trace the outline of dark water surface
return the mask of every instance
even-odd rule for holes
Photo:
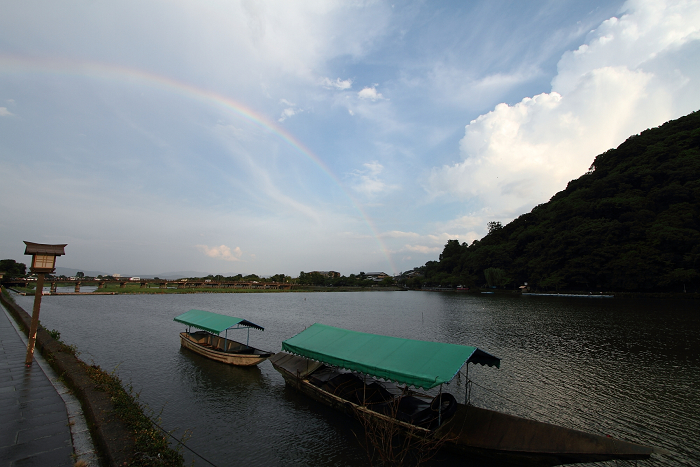
[[[645,461],[639,465],[700,465],[700,303],[688,301],[483,296],[418,292],[354,292],[350,293],[298,293],[81,296],[44,296],[40,320],[46,328],[60,331],[62,340],[78,347],[82,359],[118,373],[161,418],[162,425],[180,437],[186,429],[192,432],[186,445],[218,466],[361,466],[368,462],[353,433],[359,429],[355,422],[289,389],[268,361],[249,369],[230,367],[210,361],[180,348],[178,334],[184,327],[171,319],[193,307],[245,318],[265,327],[265,332],[251,331],[251,346],[279,352],[282,342],[315,322],[367,332],[477,346],[503,359],[499,369],[470,365],[469,376],[475,383],[471,401],[477,405],[573,428],[667,449],[672,454]],[[467,459],[442,454],[432,461],[432,465],[474,465]],[[446,387],[462,402],[465,390],[463,376]],[[31,313],[33,297],[17,297],[18,304]],[[232,331],[228,337],[245,339],[245,331]],[[195,458],[195,465],[209,465]]]

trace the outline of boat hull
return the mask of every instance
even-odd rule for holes
[[[231,365],[240,366],[252,366],[257,365],[272,356],[275,353],[261,351],[232,340],[225,340],[217,336],[194,333],[180,332],[180,338],[181,346],[212,360]],[[246,349],[249,353],[236,353],[232,350],[238,347]],[[226,352],[222,350],[224,345],[230,350]]]
[[[435,436],[446,436],[449,446],[453,449],[473,455],[497,458],[507,463],[531,465],[555,465],[579,463],[599,462],[611,460],[640,460],[649,458],[653,452],[653,448],[632,443],[606,436],[596,435],[576,430],[523,418],[469,405],[459,404],[457,412],[435,432]]]
[[[322,365],[312,360],[280,352],[270,359],[273,366],[283,377],[286,383],[319,402],[352,416],[363,415],[369,418],[391,423],[407,435],[433,438],[449,449],[474,457],[486,459],[491,463],[496,462],[511,465],[555,465],[612,460],[636,460],[649,458],[655,449],[649,447],[522,418],[468,405],[459,404],[456,412],[435,431],[404,422],[346,400],[326,391],[310,382],[308,376]]]

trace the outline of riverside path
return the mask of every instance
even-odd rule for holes
[[[31,367],[25,367],[26,343],[2,305],[0,307],[0,408],[0,467],[39,466],[71,467],[75,465],[94,466],[98,465],[87,426],[82,415],[79,403],[57,379],[54,373],[38,352],[35,352],[35,361]]]

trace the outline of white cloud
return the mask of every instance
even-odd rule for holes
[[[381,93],[377,92],[376,86],[362,88],[362,90],[358,92],[358,96],[360,99],[367,100],[375,101],[384,99]]]
[[[641,0],[628,2],[620,19],[612,18],[590,33],[587,42],[576,51],[565,53],[558,65],[558,75],[552,80],[552,91],[527,98],[514,105],[498,104],[494,110],[470,122],[460,143],[461,162],[432,169],[424,188],[434,197],[445,195],[464,200],[478,198],[497,220],[507,221],[545,201],[587,170],[596,155],[620,144],[628,136],[686,114],[700,107],[700,43],[700,2],[667,3]]]
[[[438,253],[442,251],[443,247],[437,246],[432,247],[423,245],[408,245],[408,244],[404,246],[404,251],[409,251],[416,252],[424,254],[431,254]]]
[[[483,76],[471,76],[461,69],[439,63],[430,71],[430,78],[432,82],[431,91],[436,94],[439,100],[454,105],[461,105],[474,108],[487,106],[508,90],[539,76],[542,72],[536,65],[525,69],[517,69],[509,73],[499,72]]]
[[[196,245],[196,248],[203,252],[207,256],[213,258],[217,258],[222,259],[226,261],[241,261],[242,251],[240,247],[236,247],[233,251],[225,245],[210,247],[206,245]]]
[[[285,121],[286,119],[295,115],[296,115],[297,111],[293,108],[287,108],[283,110],[281,115],[278,121],[281,122]]]
[[[420,236],[419,234],[412,232],[392,231],[388,231],[390,232],[385,232],[381,234],[381,237],[388,238],[416,238]]]
[[[395,185],[389,185],[382,180],[380,176],[384,169],[383,165],[376,161],[363,164],[364,169],[355,171],[352,175],[355,179],[352,185],[353,189],[367,197],[371,197],[383,193],[394,190],[399,187]]]
[[[320,80],[320,85],[325,88],[329,89],[333,89],[342,90],[351,89],[353,81],[351,79],[343,80],[339,79],[341,78],[336,78],[336,80],[332,80],[329,78],[325,77]]]
[[[287,119],[299,113],[303,112],[303,110],[298,108],[295,104],[285,99],[280,99],[280,103],[287,106],[289,106],[283,110],[279,119],[278,120],[279,122],[283,122]]]
[[[0,107],[0,117],[13,116],[15,115],[9,111],[6,107]]]

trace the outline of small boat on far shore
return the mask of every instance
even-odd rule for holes
[[[264,332],[264,328],[244,319],[201,310],[194,309],[174,318],[174,321],[186,324],[189,328],[180,334],[181,346],[197,353],[209,359],[236,366],[250,366],[257,365],[268,358],[274,355],[274,353],[254,348],[248,345],[249,341],[250,327]],[[228,339],[228,329],[247,329],[248,333],[246,344]],[[219,336],[221,332],[226,332],[224,337]],[[200,329],[192,333],[191,328]]]

